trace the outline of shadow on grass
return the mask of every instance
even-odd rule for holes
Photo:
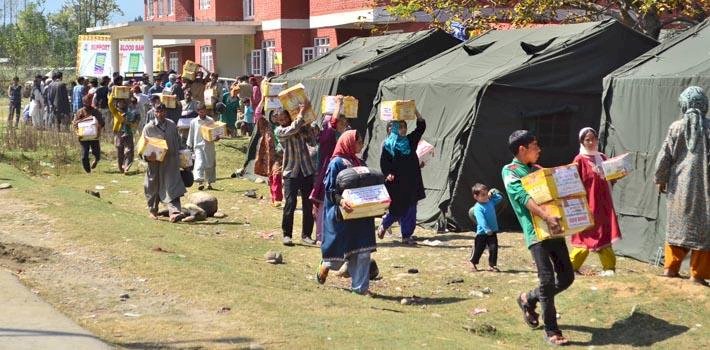
[[[179,341],[159,342],[140,342],[118,343],[112,344],[121,348],[130,349],[145,349],[149,350],[166,349],[179,349],[183,350],[188,349],[205,349],[210,347],[210,345],[226,344],[231,345],[242,345],[238,348],[249,348],[249,343],[251,343],[252,339],[244,337],[223,337],[225,338],[207,339],[200,339]],[[192,344],[205,344],[203,345],[194,345]],[[247,343],[247,347],[243,345]]]
[[[44,330],[25,329],[13,328],[0,328],[0,338],[21,337],[29,337],[33,336],[38,337],[56,337],[60,336],[73,337],[92,338],[98,340],[100,339],[95,336],[90,334],[77,333],[73,332],[56,331]]]
[[[376,294],[375,299],[395,302],[399,304],[403,298],[413,300],[412,305],[439,305],[452,304],[468,300],[468,298],[454,297],[418,297],[414,298],[410,295],[406,296],[386,295],[380,294]]]
[[[237,221],[222,221],[218,222],[212,221],[193,221],[195,222],[191,222],[183,223],[183,224],[199,226],[205,226],[224,225],[245,225],[245,223]]]
[[[689,330],[687,326],[672,324],[667,321],[663,320],[642,312],[634,312],[632,315],[625,319],[617,321],[609,328],[600,328],[576,325],[569,325],[561,326],[562,329],[580,332],[590,333],[592,336],[591,340],[587,342],[577,342],[571,341],[570,345],[588,346],[623,345],[635,347],[647,347],[679,335]]]
[[[378,242],[377,245],[379,247],[390,247],[413,248],[438,248],[453,249],[466,248],[470,248],[470,245],[441,245],[439,246],[427,245],[420,243],[416,245],[408,245],[404,244],[399,241],[389,241],[387,242]]]

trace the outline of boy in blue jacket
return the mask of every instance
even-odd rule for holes
[[[498,272],[497,264],[498,242],[497,238],[498,226],[496,215],[495,206],[502,201],[503,197],[497,189],[493,189],[489,190],[485,185],[478,183],[473,186],[472,190],[473,196],[477,203],[469,210],[469,217],[475,222],[477,227],[475,239],[470,258],[474,271],[480,271],[477,266],[484,251],[488,246],[489,256],[489,271]]]

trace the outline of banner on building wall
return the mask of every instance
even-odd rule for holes
[[[80,35],[78,40],[77,53],[77,74],[80,76],[90,76],[95,77],[108,76],[112,75],[111,41],[109,36],[101,35]],[[121,40],[119,43],[119,68],[121,73],[132,72],[145,72],[144,57],[144,45],[142,41],[138,40]],[[164,70],[165,64],[162,55],[164,51],[160,48],[154,48],[153,56],[154,58],[153,70]]]

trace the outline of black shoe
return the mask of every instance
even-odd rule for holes
[[[232,178],[236,178],[238,176],[237,173],[233,173],[229,176]]]
[[[91,169],[95,169],[97,167],[98,161],[99,160],[94,160],[91,165]]]

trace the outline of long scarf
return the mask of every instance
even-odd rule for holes
[[[391,124],[391,129],[390,133],[386,139],[384,143],[384,147],[387,152],[394,157],[395,155],[395,151],[399,151],[403,155],[409,155],[411,152],[411,148],[408,139],[404,136],[399,136],[399,129],[400,125],[398,121]]]
[[[686,122],[684,133],[687,147],[690,152],[694,152],[696,147],[699,142],[704,142],[705,135],[703,121],[708,111],[708,99],[703,89],[696,86],[690,86],[683,91],[678,99],[681,107],[681,111]]]
[[[357,134],[355,130],[347,130],[339,137],[335,147],[335,149],[331,158],[340,157],[346,159],[351,162],[353,166],[359,166],[363,164],[357,156]]]

